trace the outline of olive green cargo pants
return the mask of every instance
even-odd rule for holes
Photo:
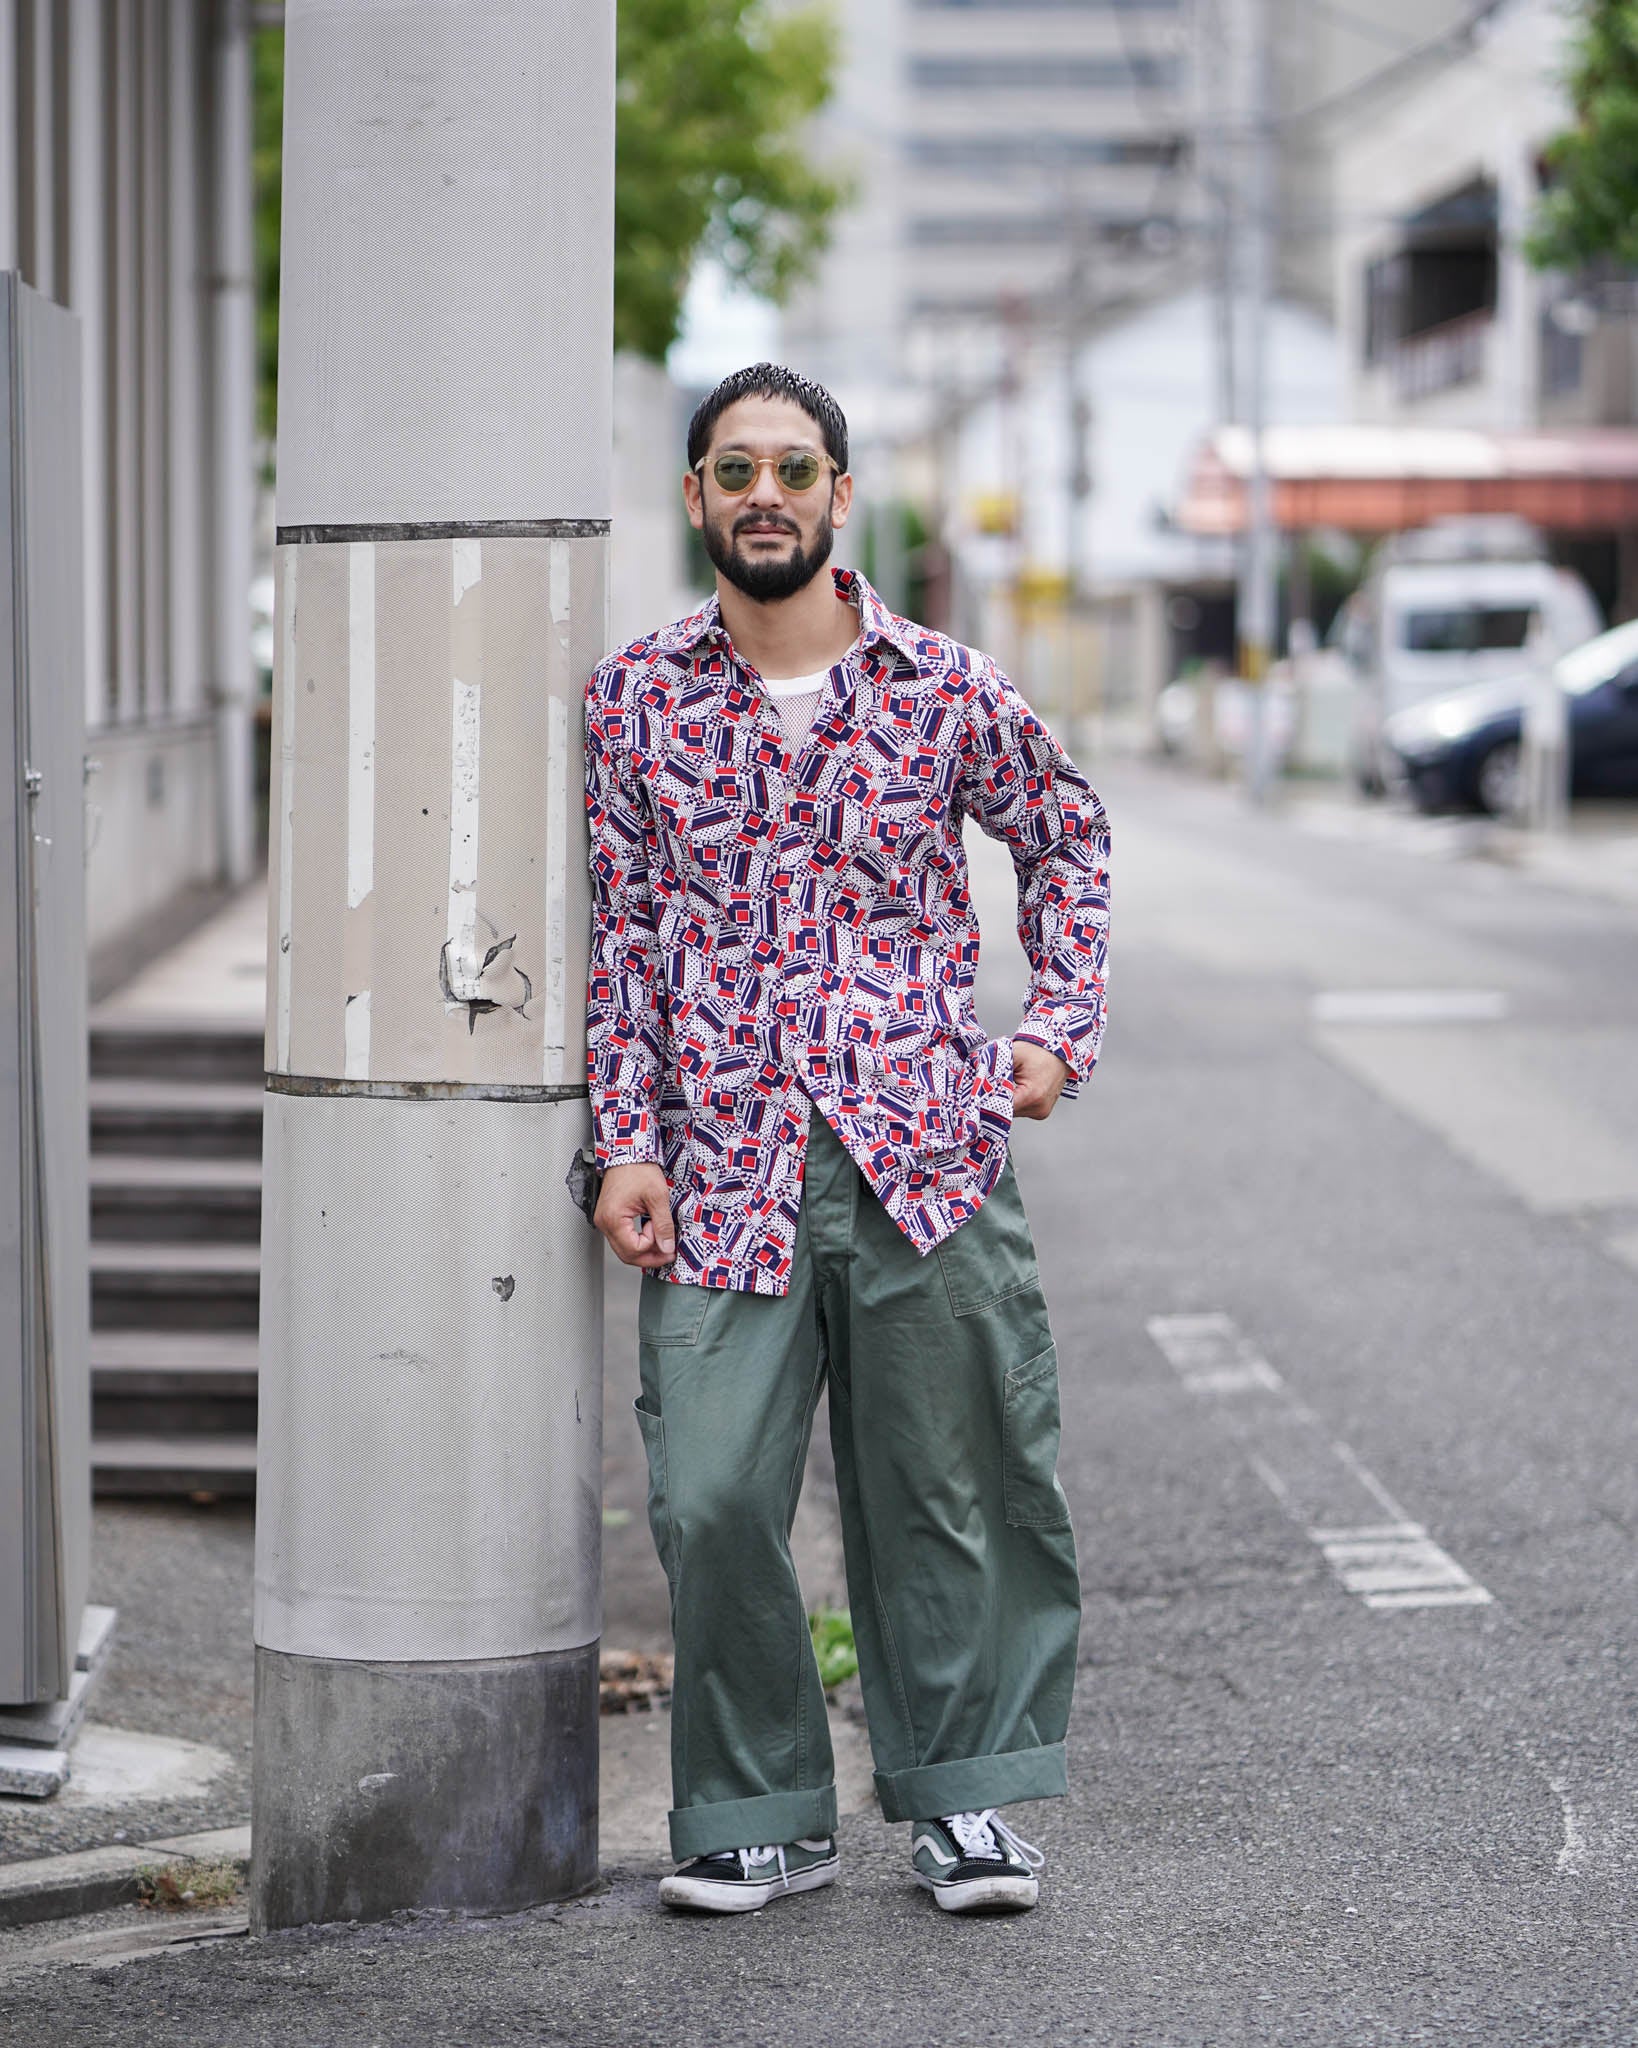
[[[790,1291],[780,1298],[644,1279],[640,1301],[640,1419],[649,1459],[649,1519],[670,1587],[676,1662],[672,1719],[672,1851],[679,1861],[722,1849],[829,1835],[838,1821],[826,1708],[788,1545],[816,1404],[827,1377],[849,1596],[881,1807],[888,1820],[908,1820],[1058,1794],[1067,1789],[1064,1742],[1076,1661],[1080,1591],[1066,1499],[1055,1478],[1059,1414],[1056,1360],[1030,1232],[1010,1165],[980,1213],[924,1259],[891,1222],[825,1119],[813,1112]]]

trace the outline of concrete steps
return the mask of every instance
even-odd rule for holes
[[[199,1243],[151,1244],[128,1242],[92,1243],[90,1260],[92,1323],[99,1330],[156,1330],[257,1331],[259,1295],[259,1247],[251,1245]]]
[[[264,1045],[260,1032],[183,1018],[154,1017],[137,1021],[99,1021],[91,1027],[93,1072],[171,1082],[180,1076],[196,1082],[223,1082],[261,1088],[264,1074]]]
[[[117,1153],[93,1156],[90,1171],[92,1237],[99,1243],[258,1243],[260,1231],[261,1170],[259,1158],[174,1157]]]
[[[100,1076],[93,1067],[89,1090],[91,1152],[218,1158],[259,1159],[261,1150],[263,1089],[241,1083]]]
[[[252,1497],[255,1491],[256,1441],[254,1435],[174,1433],[153,1437],[103,1435],[95,1439],[95,1491],[102,1495],[229,1496]]]
[[[162,1019],[93,1023],[91,1038],[90,1133],[93,1466],[98,1494],[221,1496],[254,1493],[262,1103],[262,1036],[253,1030]]]

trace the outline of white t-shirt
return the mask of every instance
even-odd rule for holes
[[[763,689],[778,711],[792,751],[800,750],[809,737],[830,672],[828,668],[811,674],[788,678],[763,677]]]
[[[763,678],[763,687],[779,714],[792,750],[800,749],[808,738],[828,679],[829,669],[805,676],[790,678]]]

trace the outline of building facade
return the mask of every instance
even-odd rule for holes
[[[245,878],[259,853],[253,842],[251,558],[254,494],[249,42],[252,10],[241,0],[0,0],[0,265],[79,317],[83,414],[85,712],[88,734],[88,932],[93,951],[125,940],[202,887]]]
[[[836,98],[818,124],[817,147],[853,181],[854,200],[814,281],[795,300],[784,323],[786,352],[834,387],[865,435],[897,431],[914,391],[957,377],[1002,348],[1022,348],[1030,328],[1058,317],[1069,266],[1077,268],[1082,291],[1104,297],[1135,292],[1176,253],[1191,121],[1190,0],[842,0],[837,8],[841,61]]]
[[[1469,44],[1336,120],[1329,138],[1340,226],[1334,245],[1335,287],[1351,417],[1390,425],[1479,428],[1504,433],[1630,425],[1638,420],[1638,359],[1630,286],[1539,271],[1528,260],[1524,243],[1544,184],[1546,145],[1572,118],[1563,83],[1574,19],[1554,0],[1506,0],[1487,10]],[[1638,533],[1591,524],[1554,533],[1554,553],[1584,575],[1612,618],[1638,612]]]
[[[1544,147],[1571,117],[1562,82],[1570,20],[1555,0],[1511,0],[1493,10],[1469,50],[1337,121],[1331,139],[1340,222],[1334,248],[1336,298],[1347,351],[1351,411],[1357,420],[1474,426],[1513,432],[1541,425],[1624,424],[1635,418],[1628,321],[1600,319],[1573,279],[1537,272],[1525,255],[1524,240],[1542,189]]]
[[[1252,82],[1262,49],[1268,102],[1277,130],[1278,281],[1282,295],[1330,312],[1338,206],[1330,185],[1334,116],[1403,74],[1416,76],[1467,45],[1461,26],[1476,13],[1471,0],[1375,0],[1370,9],[1315,7],[1307,0],[838,0],[840,66],[835,100],[817,124],[817,149],[853,181],[853,198],[818,274],[786,314],[787,350],[859,407],[862,424],[874,429],[886,386],[900,387],[884,431],[901,426],[906,393],[1018,354],[1032,334],[1107,323],[1197,280],[1221,279],[1240,213]]]
[[[783,340],[790,359],[833,385],[853,421],[863,499],[916,498],[958,568],[947,623],[1001,633],[1009,587],[1022,582],[1128,605],[1134,588],[1155,618],[1167,595],[1160,565],[1189,574],[1192,548],[1154,526],[1180,483],[1175,452],[1222,422],[1247,417],[1250,340],[1245,295],[1255,108],[1260,97],[1273,132],[1271,417],[1313,418],[1316,391],[1342,405],[1324,326],[1332,318],[1341,199],[1331,156],[1340,112],[1441,67],[1446,51],[1463,50],[1473,0],[1381,0],[1370,8],[1316,8],[1306,0],[840,0],[841,73],[817,146],[854,181],[855,196],[816,279],[787,312]],[[1173,655],[1167,634],[1145,630],[1142,695],[1151,698]],[[1158,400],[1167,431],[1141,438],[1126,430]],[[1161,352],[1146,368],[1139,361],[1147,337]],[[1098,345],[1128,331],[1134,347]]]

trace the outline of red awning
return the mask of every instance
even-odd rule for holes
[[[1277,525],[1286,530],[1328,526],[1365,534],[1398,531],[1451,515],[1510,513],[1552,530],[1605,530],[1638,524],[1638,428],[1586,428],[1509,433],[1459,428],[1343,425],[1269,428],[1263,437]],[[1197,451],[1176,521],[1184,532],[1226,536],[1243,530],[1252,445],[1248,429],[1228,427],[1217,430]]]

